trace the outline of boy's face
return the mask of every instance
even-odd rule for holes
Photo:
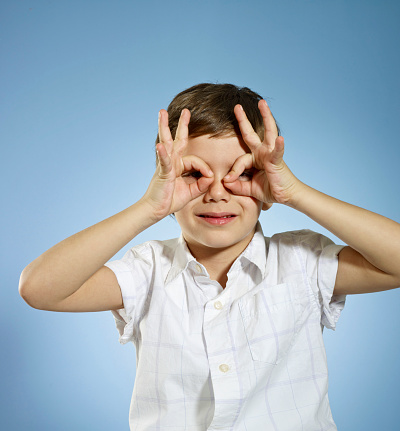
[[[230,249],[235,258],[246,248],[254,233],[255,228],[262,206],[262,202],[250,197],[234,195],[224,186],[223,178],[229,171],[238,157],[250,151],[243,141],[241,137],[235,136],[211,138],[207,135],[189,139],[185,155],[194,155],[204,160],[214,173],[214,180],[205,194],[193,200],[175,214],[177,220],[182,230],[183,235],[192,253],[197,257],[211,248],[216,249]],[[196,181],[196,173],[185,175],[184,180],[189,183]],[[248,181],[251,177],[251,172],[245,171],[239,180]]]

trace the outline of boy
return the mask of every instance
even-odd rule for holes
[[[137,350],[137,372],[130,413],[131,430],[321,430],[336,430],[330,410],[327,392],[327,366],[322,337],[322,325],[333,329],[344,305],[345,295],[396,288],[400,285],[400,225],[383,217],[327,196],[305,185],[294,176],[283,161],[284,142],[266,102],[251,90],[226,84],[199,84],[177,95],[166,111],[160,110],[156,171],[143,198],[122,212],[63,241],[32,262],[23,272],[20,283],[21,296],[34,308],[58,311],[113,311],[122,344],[133,340]],[[285,204],[307,215],[345,242],[348,246],[337,246],[321,235],[308,231],[288,232],[264,239],[258,219],[261,210],[268,210],[273,203]],[[143,230],[170,214],[174,214],[182,230],[181,239],[149,242],[132,248],[122,260],[105,264],[119,250]]]

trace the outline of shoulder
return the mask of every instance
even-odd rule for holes
[[[163,241],[155,240],[148,241],[134,246],[127,250],[122,258],[111,261],[105,265],[116,273],[124,273],[128,272],[137,274],[140,272],[150,274],[158,268],[163,271],[162,268],[169,267],[171,266],[177,248],[179,244],[179,238],[172,239]]]
[[[269,254],[276,255],[278,259],[282,259],[292,265],[293,263],[292,257],[295,256],[297,261],[303,266],[304,264],[314,266],[321,259],[324,261],[333,261],[337,260],[337,256],[343,247],[343,245],[336,245],[331,239],[324,235],[310,230],[304,229],[305,230],[290,231],[276,234],[271,237],[269,244]]]
[[[176,250],[179,246],[179,239],[173,239],[164,241],[152,240],[136,245],[129,249],[121,259],[111,261],[105,264],[115,275],[123,293],[125,308],[131,299],[132,288],[135,288],[135,301],[138,295],[143,298],[150,287],[157,283],[162,283],[169,271],[173,263]]]
[[[275,234],[271,237],[269,242],[281,245],[296,246],[322,246],[322,247],[333,244],[335,243],[332,240],[324,235],[314,231],[306,229],[290,231]],[[269,240],[267,237],[266,240]]]
[[[140,260],[149,264],[151,264],[155,262],[159,263],[165,260],[172,261],[174,255],[179,243],[179,238],[173,238],[175,239],[163,240],[151,240],[138,245],[136,245],[129,249],[125,254],[122,259],[125,263],[129,262],[133,260]]]

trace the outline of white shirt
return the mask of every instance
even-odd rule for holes
[[[337,255],[341,248],[322,235],[307,230],[278,234],[265,239],[259,224],[250,244],[230,268],[225,289],[209,278],[206,270],[190,253],[183,238],[164,241],[151,241],[130,249],[122,260],[106,264],[115,272],[122,292],[124,309],[114,313],[121,343],[134,342],[137,354],[137,370],[130,411],[130,428],[136,431],[148,430],[195,431],[214,430],[259,431],[336,430],[329,407],[327,362],[322,335],[322,325],[333,330],[344,304],[345,297],[332,297],[337,268]]]

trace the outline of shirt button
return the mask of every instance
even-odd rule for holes
[[[221,372],[226,373],[228,370],[229,372],[229,366],[226,364],[221,364],[219,367],[219,369]]]
[[[214,304],[214,308],[218,310],[221,310],[223,308],[223,304],[219,301],[216,301]]]

